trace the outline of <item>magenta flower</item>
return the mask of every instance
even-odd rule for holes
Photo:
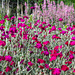
[[[30,51],[30,54],[34,53],[32,52],[34,51]]]
[[[39,68],[44,69],[44,66],[40,65]]]
[[[69,55],[70,59],[74,59],[74,55],[71,54]]]
[[[62,34],[63,34],[63,35],[67,32],[63,30],[59,33]]]
[[[60,31],[63,29],[59,28],[57,29]]]
[[[49,27],[51,27],[51,24],[48,24]]]
[[[0,24],[2,24],[6,21],[4,20],[2,20],[1,19]]]
[[[6,42],[5,41],[1,41],[0,39],[0,47],[1,45],[4,46],[6,45]]]
[[[55,50],[59,49],[59,46],[55,46],[54,49]]]
[[[33,66],[31,65],[35,65],[31,62],[32,61],[28,62],[28,65]]]
[[[24,37],[22,38],[27,40],[28,38],[28,34],[24,34],[23,36]]]
[[[71,40],[75,40],[75,37],[72,37]]]
[[[48,70],[49,66],[48,63],[47,65],[46,63],[45,66]]]
[[[9,54],[8,56],[5,56],[5,60],[9,62],[11,62],[13,57],[12,58]]]
[[[71,34],[75,35],[75,29],[72,33],[71,31]]]
[[[56,68],[52,70],[52,75],[60,75],[61,71],[59,68]]]
[[[37,40],[37,37],[33,36],[32,39],[33,40]]]
[[[27,68],[26,66],[28,72],[30,69],[27,65]]]
[[[29,19],[29,17],[27,16],[22,17],[25,18]]]
[[[46,22],[42,22],[42,24],[46,24]]]
[[[54,31],[56,31],[56,29],[55,25],[53,26],[52,26],[51,30]]]
[[[43,49],[47,51],[48,51],[48,49],[44,44],[44,48]]]
[[[61,70],[65,71],[69,70],[69,67],[65,66],[67,65],[62,65],[61,68]]]
[[[44,63],[46,62],[42,59],[38,59],[37,63]]]
[[[13,61],[9,64],[11,65],[15,65],[15,62]]]
[[[42,44],[41,43],[37,43],[35,47],[39,49],[40,48],[42,48]]]
[[[11,19],[7,18],[8,21],[11,21]]]
[[[11,20],[15,18],[15,16],[13,16],[12,15]]]
[[[61,51],[59,54],[58,52],[58,54],[61,59],[63,55]]]
[[[64,63],[66,64],[71,64],[73,62],[69,61],[67,62]]]
[[[49,52],[48,51],[44,51],[44,55],[48,56],[49,54]]]
[[[70,41],[70,45],[72,46],[75,45],[75,41]]]
[[[24,60],[23,58],[20,63],[21,65],[24,61]]]
[[[9,17],[6,15],[5,14],[4,19]]]
[[[50,61],[56,60],[56,56],[52,56],[49,60]]]
[[[41,24],[37,27],[41,28],[42,26],[42,24]]]
[[[59,18],[59,21],[63,21],[63,19],[61,18]]]
[[[35,7],[31,7],[30,9],[35,9]]]
[[[23,19],[21,19],[21,22],[25,22],[25,20]]]
[[[41,21],[39,20],[38,19],[36,23],[39,23]]]
[[[68,30],[72,31],[72,29],[70,26],[67,28],[65,29]]]
[[[0,56],[0,61],[5,60],[5,57],[4,56]]]
[[[19,17],[18,20],[21,20],[23,18]]]
[[[46,45],[51,42],[48,41],[43,42],[44,45]]]
[[[0,75],[2,75],[2,71],[0,71]]]
[[[8,66],[7,66],[5,70],[7,72],[12,70],[12,68]]]
[[[52,38],[53,39],[57,36],[55,35],[53,35]]]

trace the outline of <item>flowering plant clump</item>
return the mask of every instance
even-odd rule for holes
[[[24,74],[33,75],[66,75],[74,75],[75,73],[75,69],[74,65],[75,59],[75,25],[68,26],[63,24],[63,27],[56,26],[55,23],[53,26],[51,23],[49,24],[46,23],[48,22],[42,21],[38,19],[35,22],[33,16],[32,18],[26,15],[21,18],[16,19],[16,18],[17,17],[13,16],[9,19],[10,18],[6,15],[3,17],[5,18],[0,21],[1,26],[0,27],[0,75],[20,75]],[[14,18],[17,22],[18,20],[18,25],[15,21],[15,24],[10,23]],[[63,18],[59,18],[60,23],[63,22],[64,19]],[[32,8],[32,10],[34,10],[37,8],[35,6],[35,9]],[[44,3],[45,5],[45,0]],[[48,16],[47,14],[46,16]]]
[[[59,5],[58,3],[56,7],[55,1],[46,0],[48,1],[44,0],[43,4],[41,5],[42,9],[41,11],[40,5],[39,7],[36,2],[34,5],[35,6],[30,8],[33,9],[34,9],[32,14],[34,15],[34,20],[39,19],[47,23],[47,24],[51,23],[53,23],[51,24],[56,23],[57,26],[60,21],[61,23],[61,27],[65,22],[65,24],[71,26],[69,25],[73,22],[75,22],[75,18],[73,17],[75,17],[75,13],[74,9],[73,4],[69,6],[64,4],[62,0]]]

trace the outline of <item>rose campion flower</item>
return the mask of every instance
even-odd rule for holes
[[[65,66],[67,65],[62,65],[61,68],[61,70],[65,71],[69,70],[69,67]]]
[[[71,31],[71,34],[75,35],[75,29],[72,33]]]
[[[53,39],[57,36],[55,35],[53,35],[52,38]]]
[[[63,19],[61,18],[59,18],[59,21],[63,21]]]
[[[35,9],[35,7],[31,7],[30,9]]]
[[[75,41],[70,41],[70,45],[73,46],[75,45]]]
[[[60,31],[63,29],[59,28],[57,29]]]
[[[51,27],[51,24],[48,24],[49,27]]]
[[[49,60],[50,62],[54,60],[56,60],[56,56],[52,56]]]
[[[38,59],[37,63],[44,63],[46,62],[42,59]]]
[[[67,32],[63,30],[59,33],[62,34],[63,34],[63,35]]]
[[[5,57],[4,56],[0,56],[0,61],[5,60]]]
[[[43,50],[44,48],[44,52],[45,50],[48,51],[48,49],[44,44]]]
[[[4,19],[8,18],[8,15],[6,15],[5,14]]]
[[[74,51],[70,50],[70,53],[73,54],[74,54]]]
[[[72,31],[72,28],[70,26],[66,28],[67,29],[65,30]]]
[[[61,71],[59,68],[56,68],[52,70],[52,75],[60,75]]]
[[[61,59],[63,55],[61,51],[59,54],[58,52],[58,55]]]
[[[32,39],[33,40],[37,40],[37,37],[33,36]]]
[[[30,54],[34,53],[32,52],[34,51],[30,51]]]
[[[25,22],[25,20],[23,19],[21,19],[21,22]]]
[[[48,56],[49,54],[49,52],[48,51],[44,51],[44,55]]]
[[[13,61],[9,64],[11,65],[15,65],[15,62]]]
[[[6,21],[4,20],[2,20],[1,19],[0,24],[2,24]]]
[[[42,24],[41,24],[37,27],[41,28],[42,26]]]
[[[69,61],[67,62],[64,63],[66,64],[71,64],[73,62]]]
[[[9,54],[8,56],[5,56],[5,60],[9,62],[11,62],[13,57],[12,58]]]
[[[53,68],[49,68],[49,70],[53,70]]]
[[[42,24],[46,24],[46,22],[42,22]]]
[[[27,16],[23,16],[23,18],[25,18],[29,19],[29,17]]]
[[[20,63],[21,65],[24,61],[24,60],[23,58]]]
[[[12,15],[11,20],[15,18],[15,16],[13,16]]]
[[[71,40],[75,40],[75,37],[72,37]]]
[[[7,21],[11,21],[11,19],[7,18]]]
[[[5,70],[7,72],[12,70],[12,68],[8,66],[7,66]]]
[[[41,43],[37,43],[35,47],[39,49],[40,48],[42,48],[42,44]]]
[[[68,41],[67,41],[65,43],[68,47]]]
[[[53,27],[52,25],[51,31],[56,31],[56,29],[55,24]]]
[[[74,59],[74,55],[70,54],[69,57],[71,60]]]
[[[46,45],[51,42],[48,41],[43,42],[44,45]]]
[[[26,66],[28,72],[30,69],[27,65],[27,68]]]
[[[51,56],[55,56],[57,55],[53,55],[57,53],[57,50],[48,50],[51,52]]]
[[[40,65],[39,68],[44,69],[44,66]]]
[[[32,61],[28,62],[28,65],[33,66],[31,65],[35,65],[31,62]]]
[[[46,63],[45,66],[48,70],[49,66],[48,63],[47,65]]]

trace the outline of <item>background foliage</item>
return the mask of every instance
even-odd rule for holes
[[[23,5],[23,12],[24,14],[25,6],[24,5],[26,1],[28,4],[29,8],[35,5],[33,4],[36,3],[39,5],[40,5],[45,1],[43,0],[19,0],[19,4],[21,8],[21,2]],[[9,4],[10,9],[12,10],[9,12],[13,14],[10,14],[9,18],[10,17],[14,15],[17,16],[16,13],[17,15],[16,9],[17,11],[17,0],[3,0],[4,2],[9,1],[10,1]],[[65,3],[63,4],[69,5],[73,3],[75,9],[75,0],[49,0],[51,1],[55,1],[56,3],[56,4],[61,2],[62,1]],[[33,11],[29,9],[29,12],[27,13],[31,14],[32,12]],[[0,0],[0,10],[1,8],[1,6],[2,0]],[[6,14],[1,13],[1,10],[0,11],[1,16],[2,14],[4,15]],[[11,5],[13,2],[13,6]],[[6,9],[6,8],[5,7],[5,9]],[[21,10],[20,9],[20,11],[21,11]]]

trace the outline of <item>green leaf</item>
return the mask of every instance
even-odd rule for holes
[[[50,30],[52,27],[49,27]]]
[[[67,28],[67,25],[63,26],[66,28]]]
[[[32,15],[30,15],[29,18],[28,22],[31,22],[32,20]]]

